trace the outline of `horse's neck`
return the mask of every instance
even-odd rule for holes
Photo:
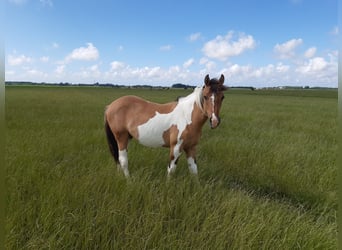
[[[197,125],[198,129],[201,129],[206,121],[207,121],[208,117],[205,115],[203,110],[195,103],[194,106],[194,108],[192,116],[192,123],[195,125]]]
[[[183,106],[186,111],[190,106],[192,110],[188,114],[192,117],[189,117],[191,120],[192,127],[197,130],[201,130],[202,127],[208,118],[205,114],[203,110],[199,105],[202,105],[200,96],[202,95],[201,89],[196,89],[194,92],[187,96],[181,99],[178,104],[179,105]]]
[[[192,125],[198,129],[199,130],[201,130],[204,124],[208,118],[205,114],[203,110],[202,104],[202,88],[196,88],[193,93],[188,96],[193,104],[194,106],[191,117],[192,121]]]

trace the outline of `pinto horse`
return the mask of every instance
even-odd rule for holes
[[[209,119],[210,125],[212,129],[216,128],[220,123],[219,113],[224,96],[223,91],[228,88],[222,84],[225,82],[223,74],[219,79],[210,79],[207,74],[204,79],[204,83],[203,87],[198,87],[189,95],[180,99],[176,102],[161,104],[150,102],[135,96],[124,96],[119,98],[106,107],[105,116],[105,130],[110,151],[114,158],[118,166],[120,166],[126,177],[129,177],[127,150],[129,139],[134,138],[144,145],[151,147],[159,147],[161,146],[170,148],[170,160],[167,171],[169,177],[175,170],[177,165],[177,161],[183,150],[186,154],[190,173],[197,175],[196,152],[196,146],[199,141],[204,123]]]

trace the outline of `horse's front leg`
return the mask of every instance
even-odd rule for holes
[[[194,147],[190,148],[184,149],[186,153],[188,165],[189,170],[191,174],[197,175],[198,173],[197,165],[196,160],[196,156],[195,158],[196,153],[196,149],[197,148]]]
[[[177,165],[178,160],[181,154],[181,148],[182,140],[179,141],[175,144],[177,145],[171,145],[170,148],[170,161],[167,169],[168,175],[169,178],[171,174],[175,172]]]

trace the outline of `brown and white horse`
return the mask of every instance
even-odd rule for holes
[[[178,100],[178,102],[172,102],[164,104],[159,104],[150,102],[135,96],[124,96],[114,101],[106,108],[105,115],[105,129],[110,150],[116,162],[122,169],[126,177],[129,177],[127,150],[129,139],[133,137],[145,146],[154,147],[159,147],[161,146],[170,148],[170,161],[167,170],[168,176],[175,171],[178,158],[183,150],[186,154],[189,170],[193,175],[198,173],[195,157],[196,151],[196,146],[200,139],[202,127],[208,118],[212,129],[216,128],[220,122],[219,113],[224,96],[223,91],[228,88],[222,84],[225,82],[223,74],[219,79],[210,79],[208,74],[204,79],[204,83],[203,87],[198,87],[189,95]]]

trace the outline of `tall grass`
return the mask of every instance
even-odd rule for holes
[[[116,168],[107,148],[103,126],[104,107],[117,97],[127,94],[135,94],[153,101],[166,102],[190,92],[182,90],[124,90],[104,88],[40,87],[7,87],[6,92],[6,122],[7,126],[6,159],[7,210],[6,217],[6,248],[11,249],[337,249],[336,209],[337,201],[335,177],[337,173],[336,161],[337,149],[336,135],[337,105],[336,92],[308,91],[291,92],[277,91],[267,92],[227,91],[222,111],[222,122],[218,129],[212,131],[206,123],[198,149],[199,182],[193,179],[188,172],[185,159],[181,157],[174,178],[166,182],[167,150],[146,148],[132,140],[128,152],[131,181],[127,181]]]

